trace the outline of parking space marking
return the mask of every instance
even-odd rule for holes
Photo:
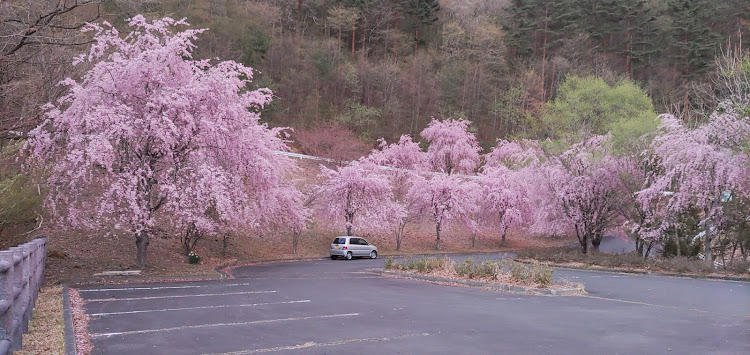
[[[682,310],[686,310],[699,313],[703,313],[726,316],[735,317],[745,318],[749,315],[726,313],[722,312],[718,312],[703,310],[695,308],[689,308],[670,305],[666,305],[649,303],[638,301],[624,300],[613,298],[604,297],[588,295],[575,296],[578,297],[583,297],[602,300],[609,301],[632,304],[647,306],[652,307],[657,307],[671,309]]]
[[[235,352],[219,353],[209,354],[212,355],[240,355],[257,353],[304,349],[318,347],[342,345],[367,342],[381,342],[401,339],[420,336],[429,336],[429,333],[418,333],[414,334],[409,334],[392,337],[372,338],[350,339],[321,343],[313,342],[309,342],[302,344],[259,349],[239,351]]]
[[[243,286],[247,286],[252,285],[249,283],[243,283],[239,284],[230,284],[208,285],[203,285],[181,286],[170,286],[148,287],[141,287],[119,288],[95,289],[82,289],[78,292],[99,292],[120,291],[143,290],[149,290],[172,289],[180,289],[199,288],[217,286],[224,287]]]
[[[145,313],[156,312],[179,311],[202,309],[227,308],[240,307],[248,307],[268,305],[290,304],[299,303],[309,303],[311,300],[298,300],[296,301],[273,302],[245,304],[231,305],[202,306],[194,307],[176,308],[160,309],[142,310],[117,312],[99,313],[90,314],[90,316],[106,316],[117,315],[132,314]]]
[[[249,291],[237,292],[219,293],[205,294],[183,295],[157,296],[141,297],[119,298],[90,299],[83,301],[87,302],[103,302],[122,301],[143,300],[160,299],[175,298],[198,297],[220,296],[229,295],[256,294],[269,293],[274,293],[278,291],[272,290],[267,291]]]
[[[359,316],[359,313],[348,313],[346,314],[336,314],[316,316],[296,317],[280,319],[259,320],[243,322],[223,323],[217,323],[197,325],[192,325],[176,327],[156,329],[151,329],[119,332],[107,333],[98,333],[89,335],[92,338],[108,337],[120,335],[149,334],[147,333],[167,332],[179,330],[222,327],[261,324],[302,320],[318,319],[333,318]]]

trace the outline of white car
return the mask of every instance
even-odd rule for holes
[[[368,243],[365,239],[358,237],[346,236],[342,236],[334,239],[331,245],[330,252],[331,259],[335,259],[338,257],[342,257],[350,260],[354,257],[368,257],[372,259],[377,259],[377,247]]]

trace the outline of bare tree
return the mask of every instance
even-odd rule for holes
[[[61,92],[56,84],[66,76],[70,76],[70,58],[80,52],[82,46],[90,43],[90,37],[80,31],[86,23],[97,21],[101,16],[100,7],[104,0],[0,0],[0,144],[3,139],[22,139],[26,131],[38,123],[40,115],[40,106],[57,98]]]

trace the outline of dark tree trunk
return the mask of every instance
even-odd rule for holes
[[[415,30],[415,37],[414,48],[414,52],[416,55],[418,48],[419,34],[419,30],[417,27]]]
[[[575,227],[576,231],[576,235],[579,241],[581,248],[583,254],[587,254],[588,248],[588,235],[584,233],[581,233],[581,230],[577,224]]]
[[[437,223],[436,226],[436,249],[439,250],[441,249],[440,240],[440,223]]]
[[[223,237],[222,246],[222,255],[226,255],[228,251],[228,243],[229,237],[228,235],[224,235]]]
[[[476,242],[476,235],[477,234],[473,233],[471,235],[471,247],[474,248],[475,248]]]
[[[352,25],[352,34],[351,53],[352,57],[356,56],[355,55],[356,36],[356,22],[353,22]]]
[[[148,231],[144,230],[136,234],[136,244],[137,248],[136,265],[138,267],[145,267],[147,264],[147,248],[149,244],[149,235]]]
[[[714,267],[711,248],[712,237],[711,234],[711,224],[707,222],[704,225],[705,236],[704,247],[704,259],[707,265],[712,269]],[[707,217],[710,212],[707,208],[704,212]]]
[[[594,251],[598,252],[599,251],[599,247],[602,240],[603,236],[602,234],[596,234],[592,237],[591,242],[592,246]]]
[[[503,232],[501,237],[501,241],[500,246],[501,247],[505,246],[506,240],[506,232]]]
[[[639,254],[640,255],[645,257],[644,254],[644,248],[645,242],[642,238],[638,237],[636,237],[635,246],[636,250]]]
[[[648,246],[648,247],[645,252],[644,259],[647,259],[654,244],[654,243],[655,242],[651,241]]]
[[[298,250],[298,246],[301,233],[296,231],[293,234],[293,254],[297,254]]]
[[[405,228],[407,223],[403,220],[399,222],[399,225],[396,237],[396,251],[400,251]]]

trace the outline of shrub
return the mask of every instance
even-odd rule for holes
[[[511,262],[505,266],[510,270],[511,277],[515,281],[524,284],[537,284],[545,287],[553,284],[552,269],[546,265],[541,264],[537,262],[531,265],[515,262]]]
[[[487,260],[478,265],[474,264],[473,259],[467,259],[465,262],[456,266],[455,270],[460,276],[470,278],[490,278],[496,281],[503,272],[503,267],[500,262]]]

